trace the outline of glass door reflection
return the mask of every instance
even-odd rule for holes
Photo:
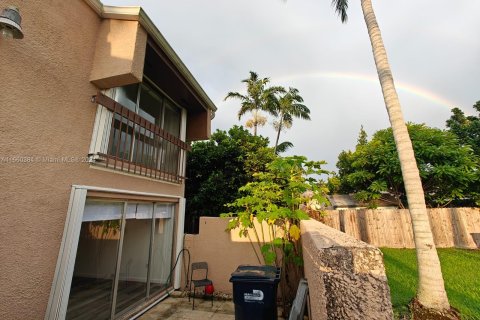
[[[140,304],[164,292],[172,284],[172,276],[171,272],[173,255],[174,223],[175,203],[134,202],[120,202],[88,199],[85,205],[66,316],[67,319],[112,319],[121,317]]]
[[[113,299],[113,293],[119,241],[121,236],[120,231],[121,221],[124,204],[121,203],[86,201],[78,246],[67,311],[66,319],[110,319]]]

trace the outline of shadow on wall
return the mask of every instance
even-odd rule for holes
[[[480,233],[471,233],[472,238],[476,245],[478,249],[479,247],[480,249]]]

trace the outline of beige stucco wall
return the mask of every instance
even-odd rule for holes
[[[199,235],[193,235],[189,234],[185,235],[184,247],[189,250],[191,257],[191,262],[196,262],[207,261],[209,268],[209,278],[214,282],[215,291],[230,294],[232,293],[232,285],[229,281],[232,271],[233,273],[240,264],[260,265],[259,264],[251,245],[247,238],[240,238],[237,231],[225,231],[227,227],[228,219],[223,218],[205,217],[200,217]],[[182,280],[182,289],[185,285],[185,279]]]
[[[143,75],[143,71],[147,38],[147,34],[137,21],[130,21],[106,19],[102,21],[98,33],[95,52],[90,80],[97,86],[101,88],[108,88],[141,82]]]
[[[25,38],[21,40],[10,40],[0,39],[0,120],[0,193],[2,198],[0,232],[0,280],[0,319],[42,319],[45,313],[64,227],[72,184],[87,185],[175,195],[183,195],[183,185],[164,184],[158,182],[103,170],[91,169],[89,164],[82,161],[88,153],[96,109],[89,99],[99,90],[89,81],[101,20],[83,0],[26,1],[13,0],[8,2],[1,0],[0,9],[8,4],[17,5],[20,9]],[[48,162],[46,158],[57,160],[61,157],[73,157],[73,162]]]

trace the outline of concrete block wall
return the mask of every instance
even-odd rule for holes
[[[393,319],[393,315],[390,297],[390,293],[384,267],[382,254],[379,249],[358,240],[344,233],[329,227],[313,219],[301,222],[303,252],[305,275],[308,281],[312,314],[312,319],[316,320],[339,319]]]

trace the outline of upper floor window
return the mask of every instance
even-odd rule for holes
[[[147,176],[158,179],[179,182],[183,177],[184,170],[185,150],[189,147],[179,139],[182,135],[182,124],[184,120],[182,109],[159,91],[152,83],[145,83],[128,85],[111,89],[107,93],[112,100],[105,96],[97,97],[97,101],[102,105],[97,112],[96,124],[98,128],[92,139],[91,155],[96,163],[103,163],[109,167]]]
[[[134,84],[121,87],[115,88],[115,100],[121,104],[150,122],[160,127],[169,133],[177,137],[180,137],[181,122],[181,109],[172,103],[169,99],[165,97],[150,85],[142,83],[143,84]]]

